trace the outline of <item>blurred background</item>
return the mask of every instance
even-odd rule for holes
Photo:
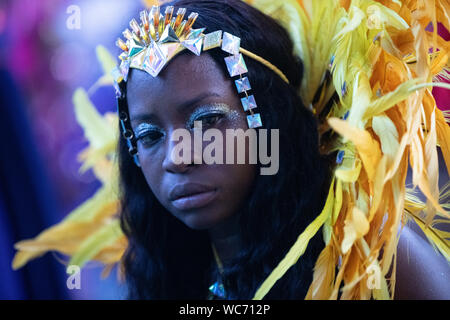
[[[97,60],[95,48],[98,44],[104,45],[115,57],[120,51],[114,44],[116,39],[143,7],[141,0],[0,0],[0,129],[2,139],[0,173],[0,299],[121,299],[124,294],[124,288],[117,279],[116,272],[112,272],[106,280],[100,280],[101,267],[94,264],[82,268],[81,289],[68,290],[66,283],[65,266],[59,261],[62,257],[49,253],[16,271],[11,270],[11,263],[14,253],[13,244],[19,240],[33,238],[42,230],[58,222],[72,210],[92,195],[100,185],[91,172],[79,173],[80,164],[76,155],[88,145],[81,128],[76,121],[72,101],[72,94],[77,87],[90,88],[103,73]],[[101,113],[115,110],[115,93],[111,86],[99,88],[90,98]]]
[[[101,67],[96,58],[95,47],[100,43],[116,56],[120,52],[114,45],[116,39],[127,26],[132,17],[138,18],[138,13],[143,7],[142,0],[0,0],[0,136],[2,141],[0,171],[0,299],[123,299],[126,288],[117,280],[116,272],[112,272],[106,280],[100,280],[101,266],[92,264],[82,270],[81,289],[68,290],[66,283],[65,266],[59,261],[62,257],[48,253],[41,258],[34,260],[18,271],[11,270],[11,262],[15,251],[12,245],[17,241],[34,237],[42,230],[60,221],[72,210],[92,195],[100,185],[90,170],[84,174],[79,173],[80,164],[76,155],[88,145],[81,128],[76,121],[71,97],[77,87],[90,88],[102,74]],[[115,110],[115,90],[110,86],[100,88],[90,97],[101,113]],[[435,90],[439,108],[449,109],[450,93],[443,90]],[[446,30],[440,30],[449,41],[450,37]],[[75,12],[79,12],[79,21],[73,20]]]

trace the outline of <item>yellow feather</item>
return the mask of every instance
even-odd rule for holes
[[[375,170],[381,157],[380,147],[378,142],[372,138],[368,132],[351,126],[348,122],[340,119],[335,118],[331,118],[327,121],[333,129],[345,138],[353,142],[355,145],[360,155],[365,169],[369,177],[372,181],[375,175]]]
[[[31,260],[38,258],[45,254],[47,252],[42,250],[40,251],[20,251],[15,254],[12,261],[11,266],[13,270],[15,270],[19,269],[25,265]]]
[[[381,143],[382,152],[386,155],[391,159],[394,158],[399,148],[398,133],[395,125],[389,117],[382,113],[381,115],[373,117],[372,122],[372,128],[379,138]]]
[[[90,260],[105,247],[113,243],[122,236],[122,231],[120,227],[120,223],[117,219],[112,221],[108,224],[104,226],[96,232],[91,235],[85,240],[81,244],[77,251],[71,258],[69,264],[73,265],[77,265],[81,267],[88,261]]]
[[[15,245],[15,249],[19,250],[13,259],[12,265],[14,270],[22,267],[29,261],[43,255],[48,251],[58,251],[67,254],[71,254],[76,251],[80,241],[102,225],[99,224],[95,225],[91,223],[74,222],[72,223],[64,223],[56,225],[44,231],[34,239],[18,241]]]
[[[97,45],[96,50],[97,58],[101,65],[103,72],[105,76],[111,76],[111,73],[113,69],[117,66],[116,60],[103,45]]]
[[[433,60],[431,66],[431,73],[433,76],[439,74],[445,68],[448,63],[449,57],[445,52],[438,52],[436,57]]]
[[[335,35],[333,40],[344,37],[345,35],[350,33],[358,27],[359,27],[365,16],[364,12],[359,8],[355,6],[351,6],[350,13],[348,18],[344,18],[345,22],[345,26]]]
[[[117,209],[118,207],[116,195],[113,194],[112,189],[115,185],[113,184],[102,186],[89,200],[88,200],[72,211],[64,220],[65,222],[76,221],[92,221],[96,219],[110,217],[111,213],[104,215],[103,208],[113,205]]]
[[[430,226],[427,226],[425,222],[418,216],[414,214],[410,214],[410,215],[422,230],[429,240],[433,247],[437,248],[447,260],[450,261],[450,242],[448,238],[448,233],[441,231]]]
[[[19,250],[14,258],[12,263],[14,269],[20,268],[29,261],[42,255],[46,252],[55,250],[67,254],[74,254],[82,241],[98,229],[102,227],[103,223],[117,212],[118,208],[118,203],[111,191],[108,187],[102,187],[94,196],[73,211],[61,222],[45,230],[33,239],[20,241],[15,244],[15,248]]]
[[[437,141],[440,146],[445,163],[447,168],[447,172],[450,177],[450,126],[446,123],[445,118],[443,114],[440,110],[437,110],[436,115],[436,127]]]
[[[336,184],[335,201],[333,210],[333,214],[332,225],[334,225],[337,220],[339,216],[340,211],[341,211],[343,199],[342,182],[340,179],[336,179]]]
[[[412,79],[401,84],[397,87],[395,91],[389,93],[371,102],[365,111],[362,119],[365,120],[369,119],[382,113],[408,98],[416,89],[415,85],[419,83],[420,79]]]
[[[117,137],[113,130],[114,130],[101,116],[90,100],[87,94],[83,89],[80,88],[75,91],[73,98],[73,102],[75,106],[75,112],[78,122],[82,127],[86,137],[93,148],[100,148],[106,145],[109,145],[117,142],[116,137]]]
[[[450,232],[443,230],[450,225],[450,220],[447,218],[438,218],[427,224],[423,218],[424,212],[427,208],[426,204],[418,197],[415,194],[415,190],[412,189],[408,189],[405,204],[405,211],[408,216],[413,219],[422,230],[427,237],[429,241],[433,246],[436,249],[450,262]],[[449,199],[450,195],[450,182],[447,182],[440,191],[439,196],[439,202],[444,208],[450,209]]]
[[[430,188],[430,192],[432,193],[434,198],[439,199],[439,193],[438,178],[439,174],[438,161],[438,157],[436,147],[436,136],[435,113],[437,108],[435,106],[431,114],[429,129],[428,133],[425,139],[425,162],[427,173],[427,180]],[[436,213],[436,209],[429,203],[428,207],[426,220],[427,224],[431,223]]]
[[[369,223],[373,219],[381,203],[383,195],[385,192],[385,182],[384,178],[386,175],[386,169],[388,160],[387,156],[383,156],[378,165],[372,187],[373,189],[371,193],[373,198],[369,210]]]
[[[369,230],[369,223],[365,214],[361,210],[356,207],[354,207],[352,211],[351,217],[345,221],[344,232],[344,238],[341,244],[341,249],[344,254],[348,252],[352,246],[355,241],[365,235]]]
[[[325,248],[320,254],[314,268],[314,272],[312,284],[310,286],[307,294],[305,300],[318,300],[327,299],[331,294],[333,288],[335,273],[335,268],[337,256],[332,244],[328,244]]]
[[[366,12],[370,14],[371,13],[376,15],[376,18],[379,18],[381,23],[389,26],[399,30],[404,30],[409,28],[408,23],[398,14],[393,10],[376,2],[372,1],[364,1],[365,3]],[[370,8],[373,10],[368,10]]]
[[[359,176],[361,169],[361,163],[358,159],[358,161],[355,161],[355,163],[354,168],[349,169],[345,168],[341,167],[343,168],[336,169],[335,174],[336,177],[343,182],[351,183],[356,181]]]

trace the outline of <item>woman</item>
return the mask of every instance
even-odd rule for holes
[[[224,265],[223,276],[226,281],[226,293],[229,297],[251,299],[257,287],[284,256],[301,232],[321,210],[330,175],[327,162],[319,156],[317,131],[314,117],[303,105],[294,88],[298,86],[302,77],[300,61],[292,54],[292,44],[286,32],[273,20],[240,1],[180,1],[176,7],[194,8],[200,14],[195,24],[210,31],[225,30],[241,38],[241,42],[246,49],[268,58],[285,73],[292,85],[288,85],[271,70],[252,59],[246,59],[253,93],[260,105],[265,129],[279,128],[280,165],[278,174],[265,176],[259,174],[258,165],[246,164],[174,164],[170,156],[175,143],[168,139],[176,128],[193,127],[193,121],[201,121],[204,129],[217,128],[225,135],[225,129],[248,129],[247,121],[233,82],[227,74],[224,58],[227,54],[217,49],[198,57],[187,51],[181,52],[155,79],[143,70],[131,69],[125,87],[127,107],[133,131],[137,136],[137,149],[141,168],[137,167],[128,153],[128,146],[125,139],[121,139],[119,151],[123,206],[122,225],[130,241],[125,260],[125,270],[133,298],[206,298],[208,289],[219,277],[211,245],[214,245]],[[304,298],[312,277],[312,268],[322,245],[319,238],[311,246],[302,263],[297,264],[270,293],[269,298]],[[170,196],[175,187],[189,184],[201,185],[216,192],[211,201],[186,207],[177,204]],[[199,96],[204,98],[180,110],[178,106]],[[157,127],[139,135],[138,131],[143,124]],[[155,121],[150,121],[150,114],[154,115]]]
[[[125,255],[112,245],[119,241],[106,223],[86,238],[75,252],[68,248],[65,252],[73,255],[71,264],[91,258],[110,264],[121,257],[131,299],[249,299],[253,298],[278,299],[388,299],[395,290],[396,298],[449,298],[449,268],[447,262],[409,228],[403,227],[399,244],[396,233],[406,216],[413,218],[427,232],[432,232],[438,249],[448,257],[448,242],[440,238],[439,230],[424,223],[436,211],[445,216],[435,198],[434,175],[437,159],[432,138],[448,141],[448,129],[429,92],[421,93],[421,111],[413,101],[402,102],[420,89],[417,80],[408,81],[406,75],[425,73],[427,48],[412,44],[426,36],[423,26],[414,30],[392,10],[403,13],[413,26],[418,15],[407,14],[416,8],[413,3],[392,9],[367,1],[333,1],[286,1],[292,10],[298,10],[300,23],[293,18],[291,11],[260,1],[274,16],[285,17],[294,43],[285,29],[268,16],[238,0],[179,0],[141,15],[142,24],[133,21],[118,45],[122,50],[120,72],[116,71],[120,125],[122,129],[119,145],[121,227],[128,240]],[[234,155],[232,164],[198,162],[199,154],[195,146],[200,125],[205,135],[210,131],[227,138],[227,130],[256,131],[259,143],[267,138],[273,159],[280,155],[276,174],[262,176],[261,171],[268,163],[261,160],[253,164],[251,142],[245,148],[245,164],[240,164]],[[422,218],[425,205],[405,193],[405,179],[408,166],[406,143],[413,150],[410,155],[415,183],[425,190],[433,208]],[[103,188],[91,202],[74,215],[95,217],[95,224],[110,219],[115,211],[90,213],[109,189]],[[20,243],[22,258],[16,260],[16,267],[26,262],[36,244],[44,240],[48,233],[34,241]],[[415,61],[403,62],[402,53],[422,50]],[[73,215],[56,231],[86,228],[69,225],[76,220]],[[193,141],[194,150],[179,148],[181,140]],[[187,9],[172,17],[171,5]],[[425,130],[411,131],[421,125],[420,114],[424,114]],[[171,139],[181,131],[188,134],[186,139]],[[232,149],[214,150],[226,158]],[[432,75],[437,74],[441,65],[434,65]],[[201,146],[206,150],[210,144],[205,138]],[[365,113],[359,112],[364,103],[369,104]],[[265,137],[260,129],[268,129],[269,137]],[[397,273],[392,272],[392,262],[397,264]],[[191,156],[189,161],[177,161],[187,155]],[[377,19],[393,26],[389,29]],[[438,42],[442,53],[446,46]],[[312,40],[305,36],[310,30]],[[369,121],[363,119],[370,111]]]
[[[322,209],[330,182],[330,163],[319,155],[318,139],[315,118],[303,105],[296,92],[302,78],[302,64],[293,54],[293,45],[287,33],[275,21],[240,1],[177,1],[176,6],[200,13],[195,25],[203,27],[209,31],[224,30],[240,38],[245,49],[262,56],[276,66],[286,75],[290,84],[286,83],[270,69],[251,59],[246,59],[253,93],[257,99],[265,128],[280,130],[280,166],[278,174],[269,176],[258,175],[258,165],[213,165],[188,163],[174,164],[172,153],[176,143],[169,139],[176,128],[194,129],[194,121],[201,121],[204,129],[215,128],[225,134],[226,129],[248,129],[245,114],[223,61],[226,54],[220,50],[212,50],[197,57],[185,51],[168,64],[156,78],[142,70],[130,69],[119,107],[129,117],[131,128],[135,135],[139,167],[135,165],[125,138],[121,139],[119,152],[122,189],[122,227],[130,242],[125,257],[125,270],[131,298],[167,299],[182,298],[203,299],[206,295],[206,289],[217,280],[224,283],[224,292],[212,286],[211,290],[226,298],[250,299],[264,280],[283,258],[298,236]],[[323,241],[317,236],[309,243],[307,253],[272,287],[266,299],[304,299],[312,279],[313,266],[323,246]],[[213,257],[214,249],[220,259],[215,261]],[[184,191],[177,197],[173,195],[179,189]],[[185,101],[196,101],[190,105]]]

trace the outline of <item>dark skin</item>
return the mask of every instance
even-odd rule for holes
[[[249,194],[257,171],[256,165],[246,164],[175,164],[171,157],[172,150],[179,141],[169,141],[174,129],[189,129],[192,134],[192,120],[202,121],[203,129],[216,128],[225,136],[225,129],[248,129],[245,113],[231,81],[225,78],[209,55],[196,56],[188,55],[179,55],[155,78],[140,70],[133,70],[127,88],[129,112],[133,130],[136,134],[142,124],[151,124],[158,128],[138,141],[138,154],[143,173],[151,189],[157,198],[166,209],[190,228],[209,230],[212,238],[226,237],[242,204]],[[215,189],[216,194],[214,201],[200,208],[181,210],[170,199],[170,192],[173,186],[185,183],[199,183]],[[196,118],[190,118],[199,110],[203,110]],[[192,159],[197,156],[192,149]],[[210,142],[203,142],[204,149]],[[215,109],[219,104],[220,112]],[[188,100],[194,102],[185,105]],[[225,158],[226,154],[225,147],[223,153]]]
[[[433,249],[428,241],[420,236],[417,225],[411,223],[402,230],[397,253],[398,254],[397,267],[395,299],[443,299],[447,300],[450,299],[450,268],[449,264],[443,256],[439,254]]]
[[[215,128],[219,130],[225,135],[225,129],[248,129],[244,111],[233,83],[222,71],[207,53],[198,57],[193,55],[179,55],[155,78],[140,70],[133,69],[127,87],[128,103],[131,122],[134,132],[141,137],[138,142],[138,152],[142,170],[149,186],[162,205],[173,215],[192,229],[207,230],[221,258],[226,263],[239,252],[239,239],[237,235],[238,211],[251,191],[251,187],[257,173],[256,165],[228,164],[176,164],[172,161],[171,153],[177,141],[170,141],[171,135],[175,129],[183,128],[192,130],[192,115],[197,113],[196,121],[202,121],[204,129]],[[405,227],[399,242],[397,268],[396,299],[450,299],[450,267],[443,257],[436,254],[432,247],[413,231],[409,227]],[[192,182],[206,185],[213,190],[213,200],[201,207],[190,209],[180,209],[171,200],[169,194],[174,185]],[[141,130],[144,123],[152,125],[151,130]],[[220,105],[220,113],[212,107]],[[203,142],[204,149],[210,142]],[[192,160],[197,155],[192,151]],[[187,100],[195,103],[186,105]],[[204,111],[198,112],[199,108]]]

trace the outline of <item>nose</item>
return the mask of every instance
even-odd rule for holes
[[[164,170],[173,173],[186,173],[193,167],[195,163],[199,163],[201,160],[201,152],[198,150],[194,150],[194,135],[190,131],[183,129],[177,129],[179,130],[174,130],[166,141],[166,146],[165,155],[162,166]]]

